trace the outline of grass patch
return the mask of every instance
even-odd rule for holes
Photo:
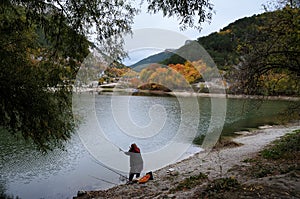
[[[252,176],[256,178],[260,178],[274,175],[285,174],[291,172],[300,170],[300,130],[296,130],[291,133],[287,134],[280,139],[275,141],[270,145],[261,151],[259,156],[253,159],[244,160],[252,165],[247,171],[247,175]]]
[[[231,177],[229,178],[222,178],[216,179],[208,184],[205,189],[201,194],[203,198],[212,198],[216,195],[221,193],[229,191],[233,191],[241,188],[241,186],[237,179]]]
[[[293,154],[295,152],[300,151],[300,129],[286,135],[279,140],[274,141],[272,145],[261,152],[261,154],[263,158],[276,160],[281,158],[288,159],[295,158]]]
[[[174,188],[173,187],[170,191],[170,193],[175,193],[176,191],[180,191],[194,188],[195,187],[202,183],[202,182],[208,178],[209,177],[205,174],[200,172],[200,174],[195,176],[190,176],[190,177],[185,179],[181,182]]]

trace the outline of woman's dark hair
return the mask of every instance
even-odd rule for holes
[[[129,151],[129,152],[140,153],[140,150],[134,142],[133,145],[132,143]]]

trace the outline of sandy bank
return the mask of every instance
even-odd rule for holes
[[[270,126],[247,133],[241,133],[241,135],[235,138],[234,141],[241,144],[240,146],[232,148],[224,148],[217,150],[210,151],[209,153],[201,152],[177,163],[173,164],[154,172],[154,180],[144,184],[120,185],[107,190],[91,191],[84,192],[81,197],[75,197],[80,199],[91,198],[190,198],[193,194],[194,189],[177,192],[173,194],[169,192],[171,188],[173,188],[186,178],[192,176],[197,175],[201,172],[207,174],[209,179],[212,179],[220,177],[228,177],[230,168],[236,165],[248,164],[241,161],[252,157],[265,146],[276,139],[292,131],[300,128],[300,122],[295,123],[283,126]]]

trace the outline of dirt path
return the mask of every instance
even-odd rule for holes
[[[159,170],[154,172],[154,180],[144,184],[120,185],[107,190],[81,192],[76,198],[80,199],[91,198],[189,198],[194,195],[197,190],[195,188],[178,191],[174,193],[171,191],[181,182],[185,179],[191,176],[197,176],[200,172],[207,175],[208,180],[219,178],[230,177],[228,176],[233,174],[228,171],[236,165],[248,164],[242,161],[255,155],[265,146],[274,140],[292,131],[300,128],[300,122],[289,125],[283,126],[265,127],[249,133],[242,132],[242,135],[233,139],[234,142],[242,144],[240,146],[231,148],[223,148],[218,150],[214,150],[207,154],[201,152],[189,158],[168,166]]]

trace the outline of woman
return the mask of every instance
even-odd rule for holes
[[[130,148],[128,152],[124,152],[125,154],[130,156],[130,167],[129,178],[129,182],[131,182],[135,174],[137,179],[139,177],[141,172],[143,169],[143,160],[141,155],[140,150],[135,143],[132,143]]]

